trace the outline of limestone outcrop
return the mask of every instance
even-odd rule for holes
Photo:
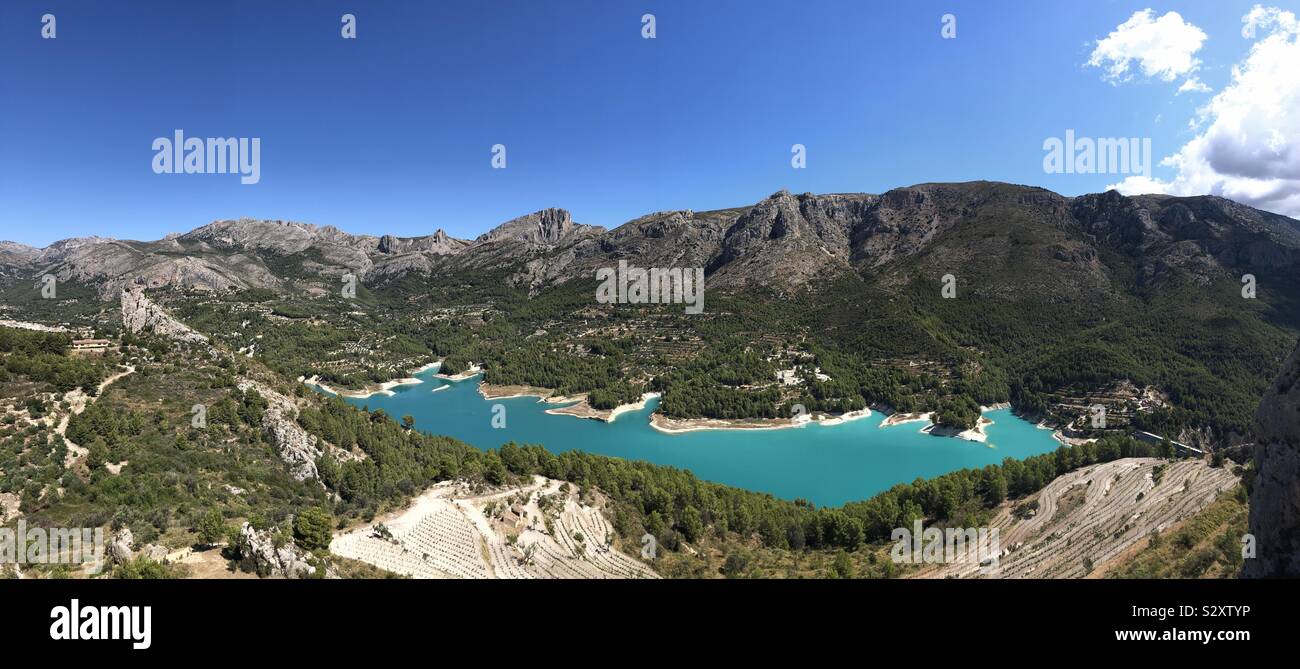
[[[308,555],[287,539],[277,540],[277,532],[273,530],[258,531],[248,523],[243,523],[237,543],[237,549],[243,558],[252,562],[259,574],[269,576],[281,576],[289,578],[305,578],[314,574],[317,569],[308,562]]]
[[[1039,188],[989,182],[914,185],[881,193],[797,194],[784,190],[753,204],[711,211],[669,211],[643,216],[611,230],[576,222],[566,209],[544,209],[512,219],[471,240],[455,239],[440,229],[427,236],[353,235],[333,227],[278,220],[221,220],[149,243],[92,237],[63,240],[42,249],[0,242],[0,275],[37,279],[47,274],[94,287],[105,300],[134,285],[214,292],[260,287],[279,293],[291,289],[318,296],[337,292],[342,276],[354,274],[367,285],[381,285],[409,275],[441,275],[470,270],[510,270],[511,281],[532,288],[593,276],[593,271],[625,261],[643,267],[705,267],[711,289],[734,290],[763,286],[788,294],[834,274],[882,274],[885,285],[908,281],[916,273],[942,275],[958,268],[988,296],[1030,293],[1046,298],[1105,299],[1114,287],[1102,251],[1115,249],[1133,260],[1136,282],[1157,286],[1178,270],[1200,285],[1262,271],[1281,274],[1300,266],[1300,222],[1213,196],[1123,195],[1114,191],[1068,198]],[[1014,265],[1013,281],[1000,280],[989,272]]]
[[[289,468],[291,476],[298,481],[318,478],[317,460],[323,452],[318,439],[296,423],[296,408],[292,400],[264,385],[250,380],[243,380],[237,385],[242,392],[253,388],[266,399],[268,406],[263,415],[262,424],[270,436],[281,458]]]
[[[180,341],[194,343],[206,343],[208,338],[190,328],[168,314],[160,307],[146,297],[142,288],[138,286],[132,286],[121,293],[121,312],[125,329],[132,333],[150,332]]]
[[[116,532],[109,541],[105,549],[106,556],[110,562],[115,563],[127,562],[134,558],[133,546],[134,540],[132,531],[128,528],[124,527]]]

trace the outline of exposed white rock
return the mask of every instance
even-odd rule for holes
[[[132,531],[128,528],[124,527],[116,532],[109,541],[105,549],[106,556],[110,562],[114,562],[121,563],[130,561],[134,556],[133,546],[134,540]]]
[[[139,550],[139,555],[147,559],[161,564],[167,562],[169,552],[166,547],[154,544],[146,544]]]
[[[291,578],[304,578],[315,574],[315,568],[308,563],[307,554],[299,549],[290,541],[285,541],[278,549],[275,544],[276,533],[272,531],[258,531],[245,522],[241,528],[237,546],[241,555],[255,564],[259,574],[276,575]]]
[[[146,297],[142,288],[138,286],[132,286],[122,292],[121,305],[123,324],[127,331],[134,333],[151,332],[185,342],[204,343],[208,341],[207,337],[193,330],[168,314],[160,307]]]
[[[317,460],[323,452],[317,437],[307,432],[296,423],[297,410],[292,400],[285,396],[260,383],[247,379],[239,381],[238,386],[241,392],[253,388],[268,402],[268,407],[263,416],[262,425],[269,433],[281,459],[288,465],[292,477],[299,481],[318,478]]]

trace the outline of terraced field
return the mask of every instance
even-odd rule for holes
[[[415,500],[409,509],[376,521],[374,525],[337,534],[329,547],[333,553],[368,563],[395,573],[418,578],[558,578],[591,579],[659,577],[650,567],[612,547],[613,529],[598,507],[582,503],[577,488],[537,476],[531,484],[478,494],[459,483],[440,484]],[[387,535],[377,529],[380,524],[387,529]]]
[[[982,574],[977,560],[956,561],[946,564],[927,565],[910,576],[926,578],[963,577],[1021,578],[1082,578],[1118,556],[1155,530],[1163,531],[1207,507],[1222,492],[1233,488],[1239,479],[1226,468],[1213,468],[1198,459],[1172,462],[1149,458],[1127,458],[1077,470],[1057,478],[1029,500],[1003,506],[989,526],[999,531],[1001,554],[997,565]],[[1031,516],[1021,519],[1015,508],[1036,501],[1038,506]]]

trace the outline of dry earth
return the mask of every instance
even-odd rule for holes
[[[388,571],[418,578],[591,578],[658,578],[657,574],[646,565],[611,546],[614,530],[597,505],[582,504],[576,486],[537,476],[530,484],[478,494],[461,482],[443,482],[415,499],[407,509],[377,519],[373,525],[336,534],[330,546],[331,553],[370,564]],[[388,536],[377,530],[381,525],[388,530]]]

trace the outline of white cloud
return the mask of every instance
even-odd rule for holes
[[[1107,186],[1106,190],[1117,190],[1126,195],[1151,194],[1164,194],[1169,193],[1169,183],[1143,175],[1129,176],[1118,184],[1112,184]]]
[[[1232,67],[1231,82],[1198,111],[1190,126],[1198,133],[1175,154],[1164,159],[1160,165],[1174,168],[1176,174],[1170,181],[1132,177],[1112,186],[1124,193],[1161,192],[1179,195],[1214,194],[1294,217],[1300,217],[1300,24],[1293,13],[1257,6],[1244,16],[1242,35],[1256,40],[1243,60]]]
[[[1211,90],[1208,85],[1205,84],[1195,77],[1193,76],[1184,81],[1182,85],[1177,90],[1176,94],[1181,94],[1187,92],[1208,92]]]
[[[1131,80],[1136,69],[1145,77],[1154,77],[1170,83],[1177,78],[1190,75],[1199,69],[1200,61],[1195,55],[1208,37],[1199,27],[1184,21],[1178,12],[1169,12],[1157,18],[1150,8],[1135,13],[1105,38],[1098,40],[1088,62],[1089,66],[1104,68],[1103,79],[1115,84]],[[1192,77],[1182,87],[1194,86],[1205,86]]]
[[[1251,39],[1255,38],[1260,27],[1266,29],[1275,26],[1280,30],[1286,32],[1295,32],[1297,28],[1297,21],[1295,16],[1292,12],[1273,7],[1265,8],[1260,5],[1255,5],[1250,12],[1243,17],[1243,27],[1241,33],[1244,38]]]

